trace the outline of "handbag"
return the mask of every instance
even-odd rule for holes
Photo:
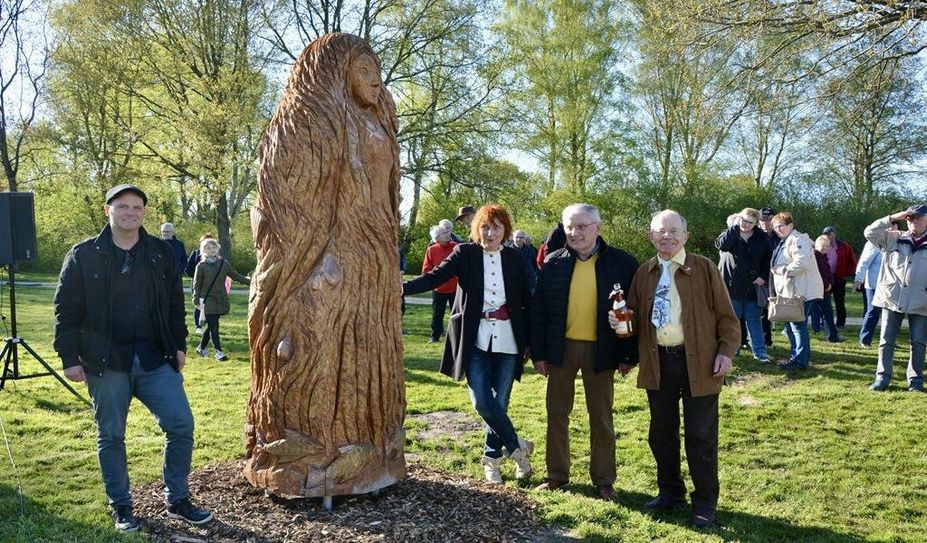
[[[769,289],[768,284],[761,285],[755,285],[756,295],[757,304],[759,308],[766,308],[769,303]]]
[[[784,296],[770,296],[768,299],[768,319],[772,322],[799,322],[806,319],[804,308],[805,299],[801,296],[786,297]]]

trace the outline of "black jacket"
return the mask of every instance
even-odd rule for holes
[[[761,228],[754,226],[752,236],[746,241],[741,238],[738,225],[734,225],[720,234],[716,240],[715,246],[721,253],[719,267],[731,299],[738,300],[756,300],[757,295],[753,283],[757,278],[761,278],[768,283],[772,253],[767,235]]]
[[[440,372],[460,381],[465,378],[470,357],[475,347],[481,318],[484,290],[483,251],[481,246],[473,243],[464,243],[456,246],[450,255],[437,267],[415,279],[403,284],[403,295],[419,293],[434,289],[456,275],[458,284],[448,327],[445,349],[440,368]],[[527,315],[530,295],[525,274],[523,257],[514,248],[502,246],[501,261],[506,300],[510,312],[511,324],[519,353],[525,353],[528,332]],[[524,357],[520,356],[515,378],[519,380],[523,369]]]
[[[54,298],[55,324],[54,347],[66,368],[82,364],[88,373],[102,375],[109,355],[111,334],[111,316],[114,309],[114,301],[111,296],[110,279],[112,252],[112,234],[108,223],[97,237],[88,239],[74,246],[65,257]],[[176,351],[186,351],[186,335],[184,299],[178,267],[171,247],[165,241],[149,235],[142,227],[139,234],[149,261],[145,268],[150,275],[150,284],[154,290],[149,297],[156,305],[156,326],[161,343],[167,351],[164,358],[177,370]]]
[[[548,255],[540,272],[531,306],[530,331],[530,342],[531,358],[562,367],[565,341],[568,299],[576,255],[568,246]],[[597,298],[596,333],[596,373],[616,369],[619,363],[636,365],[638,361],[637,337],[623,339],[618,337],[608,323],[608,313],[612,305],[608,297],[615,283],[620,283],[623,290],[628,291],[639,262],[627,252],[608,246],[600,236],[597,262],[595,267]]]

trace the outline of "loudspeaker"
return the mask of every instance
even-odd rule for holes
[[[0,194],[0,265],[7,265],[37,259],[37,245],[34,212],[34,195],[30,192],[6,192]]]

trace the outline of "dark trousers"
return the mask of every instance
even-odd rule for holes
[[[437,341],[444,332],[444,319],[445,309],[453,303],[455,293],[444,294],[433,291],[432,294],[433,299],[432,306],[431,335],[431,339]]]
[[[833,283],[832,292],[835,308],[836,326],[841,327],[845,326],[847,318],[845,301],[846,291],[846,280],[834,280]]]
[[[221,350],[221,340],[219,334],[219,314],[207,314],[206,319],[207,325],[203,333],[199,344],[199,348],[204,349],[208,344],[211,338],[214,348],[217,350]]]
[[[671,498],[685,498],[686,488],[681,476],[680,429],[679,403],[681,398],[683,412],[685,445],[689,470],[694,486],[691,498],[693,507],[716,508],[719,492],[718,469],[718,394],[693,398],[690,391],[685,353],[668,353],[660,351],[660,390],[647,390],[651,419],[649,434],[649,444],[657,464],[657,479],[659,494]]]
[[[768,318],[768,313],[766,308],[761,308],[761,321],[763,330],[764,340],[767,347],[771,347],[773,345],[772,332],[772,327],[771,322]]]

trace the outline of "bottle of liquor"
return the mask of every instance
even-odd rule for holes
[[[623,291],[620,284],[616,283],[609,297],[613,304],[612,312],[615,318],[618,322],[616,333],[619,337],[629,337],[635,335],[636,331],[634,325],[634,313],[627,305],[625,300]]]

